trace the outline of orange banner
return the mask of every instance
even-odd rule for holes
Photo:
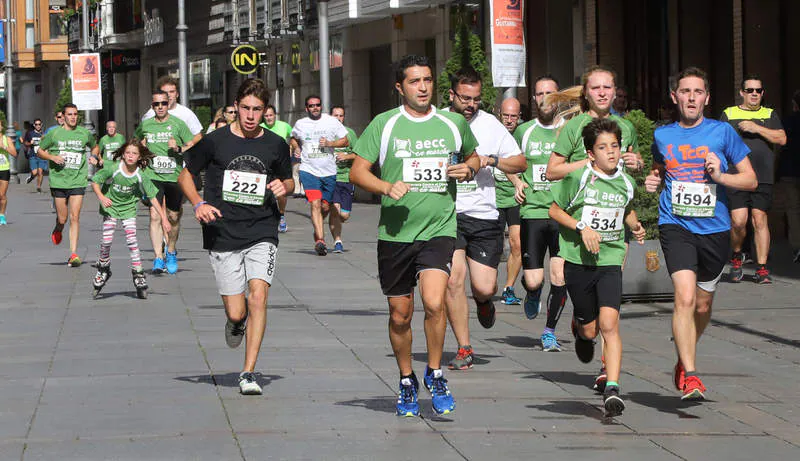
[[[524,40],[523,21],[521,0],[493,0],[492,22],[493,30],[493,43],[496,45],[524,45]]]
[[[100,89],[99,59],[96,54],[71,55],[72,71],[72,80],[74,89],[80,91],[96,91]]]

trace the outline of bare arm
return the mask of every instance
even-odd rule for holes
[[[646,233],[645,229],[643,227],[639,221],[637,216],[634,210],[630,209],[627,213],[624,221],[627,226],[631,231],[638,243],[643,244]]]
[[[760,135],[762,137],[770,143],[782,146],[786,144],[787,137],[784,129],[771,129],[757,124],[751,121],[741,121],[738,126],[743,131]]]
[[[562,179],[573,171],[583,168],[588,164],[589,160],[588,158],[577,162],[567,163],[567,158],[558,153],[553,152],[550,157],[548,163],[545,176],[548,181],[554,181]]]
[[[735,165],[736,173],[722,173],[721,171],[719,158],[713,153],[709,153],[706,158],[705,166],[708,173],[711,177],[713,181],[726,187],[739,190],[753,191],[757,188],[758,184],[757,178],[748,156]]]
[[[182,150],[184,151],[189,149],[194,145],[198,143],[202,138],[202,132],[197,133],[199,134],[194,135],[192,139],[188,142],[182,146]]]
[[[14,157],[17,157],[18,154],[15,146],[13,142],[10,142],[12,140],[8,139],[9,142],[8,142],[7,152]]]
[[[380,179],[371,172],[372,163],[360,156],[356,156],[350,171],[350,181],[354,184],[369,192],[381,195],[389,195],[393,185],[386,181]],[[402,184],[402,181],[397,182]]]
[[[520,153],[511,157],[499,158],[496,167],[509,175],[509,178],[517,173],[521,173],[527,169],[527,161],[524,155]]]

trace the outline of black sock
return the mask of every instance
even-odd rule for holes
[[[547,306],[547,314],[546,327],[554,330],[559,320],[567,299],[567,291],[566,286],[558,286],[552,285],[548,297]]]
[[[685,372],[685,377],[696,376],[697,376],[696,370],[692,372]]]

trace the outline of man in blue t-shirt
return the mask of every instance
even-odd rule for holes
[[[753,191],[757,186],[757,178],[748,157],[749,149],[729,124],[704,118],[703,113],[710,96],[708,79],[704,71],[691,67],[679,72],[671,92],[672,101],[677,105],[680,117],[678,122],[658,128],[655,133],[653,169],[645,181],[646,190],[653,193],[663,184],[659,202],[659,225],[661,245],[674,286],[675,300],[672,325],[678,361],[674,369],[674,382],[684,400],[703,400],[706,389],[696,373],[695,363],[697,342],[710,320],[713,297],[729,253],[731,225],[726,188]]]

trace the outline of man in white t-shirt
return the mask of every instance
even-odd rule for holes
[[[336,182],[337,165],[334,148],[348,147],[347,130],[337,119],[327,114],[323,114],[320,96],[312,95],[306,98],[305,105],[308,116],[297,121],[292,129],[290,147],[292,151],[301,150],[300,180],[310,206],[316,253],[321,256],[327,255],[327,248],[324,241],[324,219],[329,213]]]
[[[163,76],[156,81],[156,88],[167,93],[169,105],[168,110],[169,114],[176,117],[185,123],[194,137],[183,149],[187,149],[198,142],[202,137],[202,125],[197,117],[192,110],[178,102],[179,97],[178,88],[178,80],[169,76]],[[142,120],[153,118],[156,114],[151,107],[143,116]]]
[[[495,309],[491,299],[497,290],[497,269],[503,249],[503,229],[498,220],[499,214],[496,206],[494,170],[514,175],[525,170],[527,163],[516,141],[496,117],[480,109],[482,84],[480,76],[472,67],[466,67],[451,75],[450,106],[449,110],[463,115],[467,120],[478,142],[477,152],[481,161],[481,166],[473,180],[457,184],[457,237],[446,295],[446,305],[448,318],[459,345],[458,353],[448,366],[454,370],[464,370],[472,367],[473,352],[469,337],[469,311],[465,289],[466,272],[469,267],[471,288],[478,310],[478,320],[486,329],[494,325]]]

